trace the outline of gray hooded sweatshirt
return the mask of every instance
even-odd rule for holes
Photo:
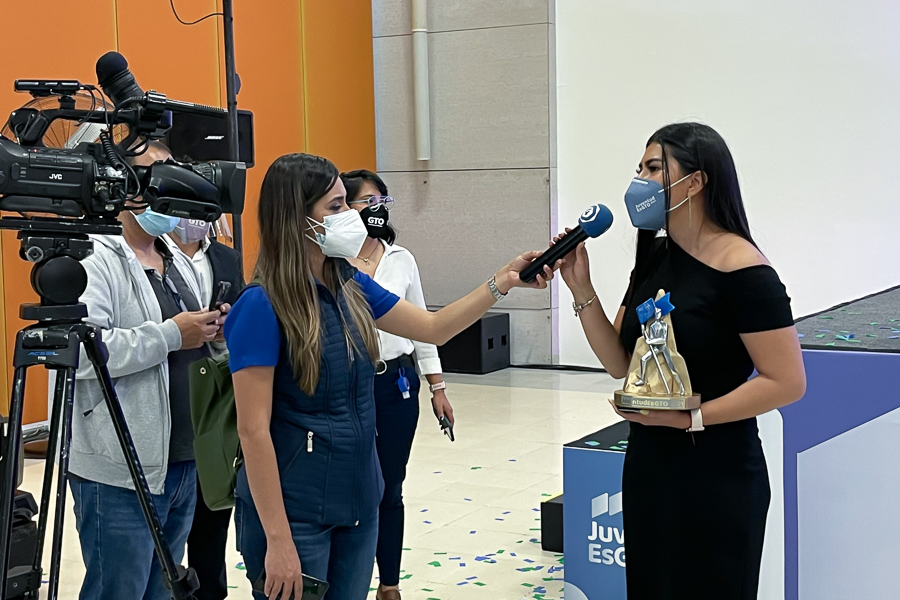
[[[94,254],[82,261],[88,276],[88,286],[80,300],[88,306],[88,321],[102,328],[102,338],[109,351],[108,368],[152,494],[163,494],[167,470],[171,424],[167,356],[181,348],[182,340],[179,328],[173,320],[162,321],[160,308],[143,267],[134,252],[121,236],[91,236],[94,242]],[[135,489],[92,366],[82,348],[75,392],[69,471],[82,478],[118,487]],[[183,275],[191,274],[193,266],[179,253],[175,253],[175,266]],[[183,276],[196,298],[200,296],[194,276]],[[52,394],[54,383],[51,377],[50,388]]]

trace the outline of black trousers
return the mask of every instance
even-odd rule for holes
[[[197,499],[194,517],[187,545],[188,565],[196,571],[200,585],[199,590],[194,595],[195,600],[224,600],[228,594],[225,556],[228,532],[232,509],[213,511],[206,507],[198,479],[197,486]]]
[[[388,363],[388,371],[375,377],[376,426],[377,430],[376,445],[385,485],[384,495],[379,510],[379,529],[376,556],[381,584],[385,586],[397,586],[399,582],[405,515],[402,494],[402,486],[419,415],[419,399],[420,383],[413,361],[407,356]],[[405,400],[396,384],[401,366],[410,384],[410,398]]]

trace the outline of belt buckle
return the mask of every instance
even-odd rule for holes
[[[378,375],[384,374],[387,370],[387,363],[380,359],[376,363],[376,367],[375,374]]]

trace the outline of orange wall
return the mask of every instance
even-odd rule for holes
[[[0,64],[0,118],[4,123],[8,113],[30,100],[30,96],[13,92],[13,81],[18,78],[63,78],[95,83],[94,66],[100,55],[116,47],[115,4],[112,0],[82,0],[75,2],[56,0],[42,4],[39,9],[41,23],[47,27],[45,31],[70,32],[57,42],[36,44],[26,33],[27,27],[16,27],[11,24],[34,22],[36,4],[11,0],[1,0],[0,7],[7,34],[0,37],[0,56],[6,57]],[[19,259],[16,232],[3,230],[1,251],[6,343],[4,353],[0,380],[4,385],[3,397],[8,398],[7,384],[12,376],[11,362],[16,332],[27,324],[18,318],[19,303],[38,301],[29,284],[30,264]],[[26,423],[46,419],[47,376],[38,369],[30,369],[27,387]],[[6,402],[0,401],[5,413]]]
[[[244,217],[244,253],[246,273],[251,273],[258,244],[256,213],[258,193],[266,168],[281,154],[304,151],[329,156],[341,170],[375,166],[375,141],[370,0],[268,0],[264,2],[234,1],[236,68],[242,83],[237,105],[255,112],[256,167],[249,171]],[[140,87],[157,90],[177,99],[225,107],[223,28],[221,18],[213,18],[189,27],[177,23],[166,0],[45,0],[40,6],[42,25],[47,31],[70,31],[63,42],[24,46],[30,42],[21,34],[0,35],[0,54],[9,58],[0,62],[0,119],[31,98],[11,91],[15,78],[75,78],[95,84],[94,65],[102,53],[116,49],[126,57]],[[3,232],[0,260],[4,324],[7,344],[0,351],[0,391],[6,397],[12,370],[8,366],[17,330],[26,324],[18,319],[18,303],[36,300],[28,282],[30,265],[19,259],[15,232]],[[34,368],[29,377],[25,422],[46,419],[46,376]],[[188,22],[221,9],[221,0],[175,0],[180,17]],[[6,23],[26,22],[33,17],[33,5],[16,0],[0,0],[0,13]]]
[[[343,171],[365,168],[376,170],[376,158],[371,7],[371,0],[303,0],[303,34],[305,65],[304,87],[308,104],[307,110],[306,139],[308,152],[328,157]]]

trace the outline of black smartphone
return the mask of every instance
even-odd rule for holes
[[[446,415],[442,415],[439,421],[440,421],[441,428],[443,431],[449,438],[451,442],[455,442],[455,435],[454,437],[453,427]]]
[[[302,575],[303,585],[303,593],[302,598],[296,599],[292,594],[287,599],[279,597],[274,600],[307,600],[322,600],[330,585],[325,581],[304,574]],[[265,594],[265,589],[266,575],[264,571],[252,587],[253,591],[258,593]]]
[[[231,287],[231,283],[226,281],[218,282],[216,290],[212,298],[209,306],[209,310],[212,311],[218,310],[224,302],[225,295],[227,294]]]

